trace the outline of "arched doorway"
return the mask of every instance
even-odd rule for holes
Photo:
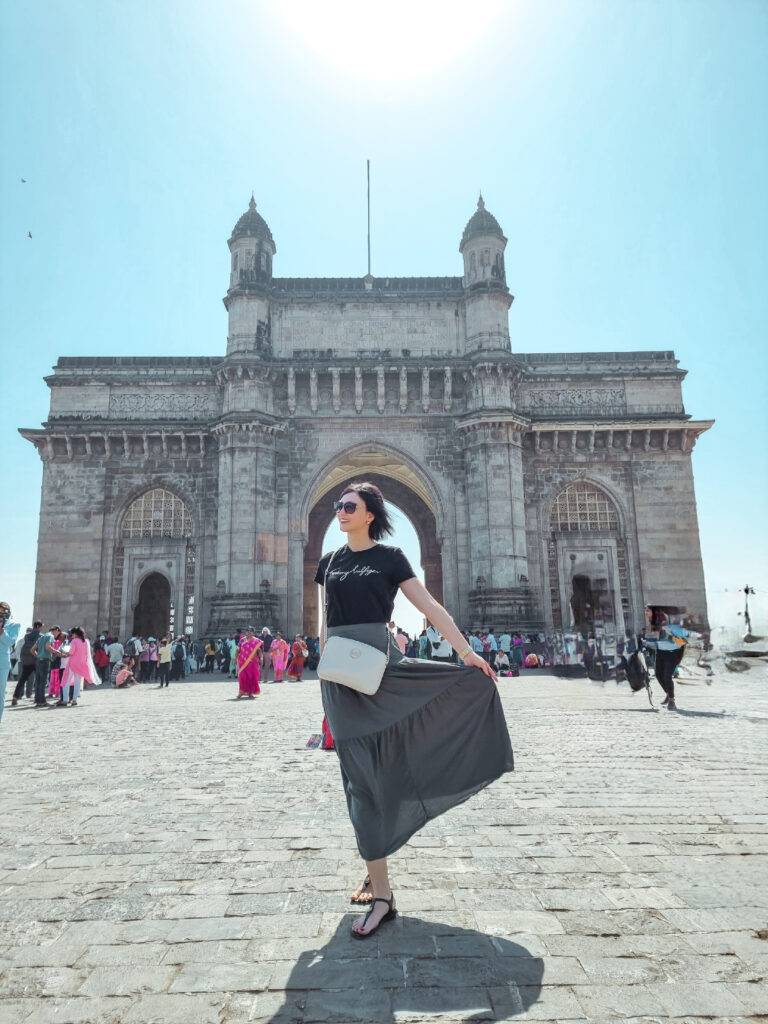
[[[407,482],[384,473],[378,467],[366,470],[364,465],[350,473],[350,466],[339,467],[328,475],[317,490],[309,513],[308,530],[308,541],[304,549],[303,632],[313,636],[318,618],[317,589],[314,579],[318,561],[322,554],[323,539],[334,515],[331,503],[346,485],[356,480],[368,480],[380,487],[386,499],[402,511],[414,527],[419,541],[425,586],[439,602],[443,602],[443,567],[435,513],[428,503],[430,495],[417,480]]]
[[[568,483],[556,496],[550,510],[548,546],[552,624],[555,629],[570,629],[587,635],[600,628],[609,634],[623,635],[626,625],[631,623],[627,550],[619,509],[608,493],[601,487],[585,479]]]
[[[138,636],[160,638],[167,634],[170,622],[171,590],[169,581],[161,574],[157,572],[152,572],[142,582],[139,588],[138,599],[134,610],[133,635]]]

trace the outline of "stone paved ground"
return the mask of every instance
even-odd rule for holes
[[[342,799],[335,755],[304,748],[308,734],[319,731],[321,709],[316,683],[273,685],[258,702],[233,702],[233,683],[222,681],[88,693],[77,710],[8,709],[0,731],[0,1015],[1,1024],[190,1022],[552,1020],[562,1021],[751,1020],[768,1017],[768,680],[752,673],[680,689],[681,714],[653,713],[626,689],[536,675],[500,683],[520,770],[425,829],[393,859],[393,879],[401,915],[369,943],[349,939],[348,892],[362,877]]]

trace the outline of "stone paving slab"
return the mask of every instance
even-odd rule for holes
[[[681,713],[653,712],[625,688],[535,674],[499,683],[519,770],[428,826],[391,860],[400,916],[367,943],[351,939],[348,894],[363,876],[341,791],[336,755],[306,748],[307,736],[318,731],[322,715],[317,682],[273,684],[254,702],[234,702],[234,683],[220,680],[86,693],[78,709],[7,709],[0,734],[0,1016],[1,1024],[174,1024],[433,1022],[521,1020],[592,1022],[754,1022],[768,1015],[768,683],[764,670],[680,688]]]

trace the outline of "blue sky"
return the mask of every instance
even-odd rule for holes
[[[673,348],[689,373],[684,400],[693,417],[718,419],[693,453],[702,539],[713,619],[735,615],[732,592],[747,581],[768,592],[766,421],[768,177],[768,4],[746,0],[687,2],[486,3],[480,10],[464,3],[294,4],[50,0],[33,5],[0,2],[0,88],[5,103],[0,133],[0,327],[2,335],[3,520],[6,536],[1,589],[24,619],[31,610],[40,479],[40,462],[15,428],[40,425],[49,399],[42,379],[60,354],[220,354],[225,348],[228,233],[253,191],[277,241],[277,275],[353,275],[365,273],[365,158],[373,162],[373,273],[407,275],[459,273],[458,241],[480,187],[508,237],[507,274],[515,298],[510,317],[512,345],[517,352]]]

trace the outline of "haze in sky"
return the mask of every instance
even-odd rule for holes
[[[733,621],[745,582],[756,587],[755,624],[768,629],[766,327],[768,323],[768,140],[768,6],[761,0],[608,2],[403,3],[225,3],[58,0],[32,5],[3,0],[0,4],[0,89],[5,100],[0,132],[0,329],[2,333],[2,593],[24,622],[31,617],[41,470],[39,458],[16,429],[44,421],[49,397],[43,379],[60,355],[216,355],[225,350],[229,232],[253,192],[277,242],[276,273],[282,276],[355,276],[365,274],[365,159],[371,158],[374,275],[453,275],[460,272],[459,239],[480,191],[508,237],[507,275],[515,300],[509,316],[515,352],[672,349],[690,374],[683,393],[690,414],[717,422],[699,441],[693,456],[711,620]]]

